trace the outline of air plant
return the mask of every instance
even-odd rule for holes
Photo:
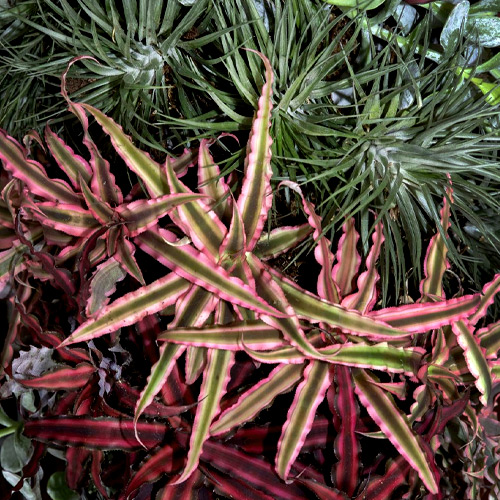
[[[174,0],[147,2],[108,2],[104,5],[96,1],[81,1],[74,3],[63,1],[33,2],[5,9],[1,16],[24,27],[18,37],[0,37],[0,64],[2,68],[4,101],[0,110],[0,123],[14,134],[24,134],[28,126],[38,126],[50,117],[57,122],[68,117],[64,113],[64,102],[56,95],[59,77],[69,60],[83,54],[94,57],[84,61],[85,68],[72,67],[68,88],[76,98],[98,107],[121,123],[132,136],[146,147],[164,152],[177,146],[182,139],[175,132],[171,136],[157,124],[156,115],[160,112],[177,117],[190,118],[206,111],[202,103],[203,95],[197,93],[197,80],[210,79],[210,73],[200,62],[204,49],[223,33],[206,30],[211,14],[211,3],[207,0],[185,3]],[[41,88],[42,99],[33,100],[28,92],[17,95],[19,87]],[[28,106],[30,113],[21,113],[23,106]]]
[[[198,149],[159,164],[134,145],[118,124],[92,105],[70,101],[63,76],[63,96],[83,127],[87,158],[78,155],[47,127],[45,144],[67,179],[48,176],[49,166],[30,158],[30,151],[2,131],[0,135],[0,157],[3,163],[1,213],[4,249],[0,255],[1,293],[9,303],[9,328],[2,351],[2,398],[19,397],[18,416],[0,413],[6,433],[32,439],[24,464],[5,476],[15,492],[26,485],[38,486],[44,453],[57,447],[64,449],[66,483],[57,471],[51,484],[95,494],[98,498],[133,498],[139,494],[164,499],[196,493],[214,497],[301,499],[313,494],[323,498],[388,498],[396,490],[412,495],[431,494],[435,499],[454,491],[441,469],[465,452],[455,449],[468,433],[473,439],[466,452],[488,456],[497,449],[491,438],[496,397],[498,325],[482,321],[500,286],[500,274],[475,294],[446,298],[442,280],[447,271],[448,230],[454,193],[449,182],[443,202],[438,230],[428,246],[418,302],[378,309],[378,258],[384,239],[383,225],[377,221],[366,260],[360,256],[354,218],[346,218],[335,254],[313,204],[291,180],[282,184],[301,198],[307,223],[266,230],[265,222],[272,204],[271,169],[272,68],[267,58],[258,53],[265,65],[265,76],[239,186],[222,176],[210,153],[211,141],[202,140]],[[272,264],[272,259],[300,243],[311,235],[320,272],[315,286],[305,289]],[[129,171],[140,180],[124,197],[120,184],[89,134],[87,113],[98,122]],[[470,461],[461,479],[468,489],[466,499],[498,483],[492,473],[484,474]],[[362,463],[363,448],[373,439],[383,439],[390,447],[372,462]],[[150,377],[137,384],[134,370],[149,363]],[[197,193],[189,187],[194,164],[198,175]],[[326,453],[333,443],[335,458]]]

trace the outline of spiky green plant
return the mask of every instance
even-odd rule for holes
[[[3,7],[0,17],[20,25],[17,36],[0,37],[0,64],[3,76],[2,103],[0,110],[0,124],[8,126],[12,133],[23,133],[30,126],[45,122],[48,117],[63,118],[64,101],[56,97],[58,79],[70,59],[82,55],[93,56],[97,61],[85,60],[82,67],[73,66],[70,76],[69,90],[79,99],[98,107],[118,120],[135,139],[150,147],[163,151],[176,145],[175,134],[168,137],[156,123],[156,114],[160,112],[179,117],[188,118],[201,115],[207,105],[196,91],[200,79],[209,78],[207,72],[202,73],[200,60],[206,47],[223,33],[207,29],[214,9],[209,0],[182,3],[177,0],[105,2],[83,0],[73,3],[63,0],[43,2],[27,2],[28,7],[24,9],[25,1],[11,8]],[[29,95],[26,88],[42,89],[43,99],[37,101],[39,94]],[[31,112],[25,113],[23,106]]]

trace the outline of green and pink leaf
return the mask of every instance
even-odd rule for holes
[[[204,254],[187,245],[182,247],[174,246],[170,243],[174,243],[178,240],[171,232],[160,229],[156,231],[148,230],[137,237],[136,242],[144,251],[155,258],[161,263],[171,269],[180,276],[194,284],[206,289],[219,297],[235,305],[240,305],[260,313],[282,318],[285,315],[267,303],[248,286],[239,279],[231,276],[222,268]]]
[[[355,222],[354,218],[350,218],[343,224],[343,233],[339,241],[336,256],[337,262],[333,268],[332,275],[333,279],[336,283],[342,297],[345,297],[353,291],[354,280],[358,272],[361,261],[361,257],[356,249],[359,236],[354,226]]]
[[[458,321],[452,325],[453,331],[457,337],[457,340],[464,353],[464,357],[470,372],[476,380],[475,384],[477,388],[482,395],[480,399],[485,407],[488,403],[492,388],[491,373],[488,362],[484,354],[484,350],[481,346],[470,325],[465,321]]]
[[[401,413],[391,396],[387,394],[379,387],[371,383],[375,378],[363,370],[355,369],[352,372],[355,385],[355,390],[361,402],[375,422],[398,451],[417,473],[430,492],[434,494],[438,493],[438,481],[432,468],[428,462],[428,458],[417,435],[413,432],[405,415]]]
[[[258,103],[257,114],[253,122],[250,134],[248,154],[245,163],[245,169],[241,192],[237,202],[239,211],[243,220],[248,252],[253,249],[260,236],[272,202],[272,195],[270,180],[272,175],[271,162],[271,151],[272,139],[269,132],[271,123],[273,71],[269,61],[263,54],[251,49],[245,49],[257,54],[263,60],[265,67],[265,82]]]
[[[294,400],[288,411],[287,417],[278,445],[276,460],[276,471],[282,479],[287,481],[291,468],[299,453],[311,428],[318,406],[323,400],[327,390],[333,379],[333,372],[328,364],[315,361],[311,361],[304,370],[303,380],[296,389]]]
[[[207,365],[200,390],[199,401],[192,429],[187,460],[184,470],[180,476],[171,484],[177,484],[181,483],[190,477],[198,465],[202,451],[204,443],[208,439],[210,426],[213,420],[220,410],[220,400],[224,394],[230,378],[230,372],[231,368],[234,363],[234,355],[230,351],[218,350],[209,350],[207,356]]]
[[[146,286],[140,288],[121,297],[103,308],[95,317],[90,319],[78,327],[61,345],[62,346],[93,339],[106,334],[114,332],[123,327],[135,324],[146,316],[160,311],[169,305],[175,304],[179,297],[187,291],[189,283],[175,274],[171,273]]]
[[[262,379],[252,387],[241,394],[235,404],[224,410],[216,421],[210,426],[210,434],[215,436],[229,431],[255,418],[258,413],[272,404],[276,397],[291,390],[302,376],[303,365],[287,365],[281,364],[276,367],[266,378]]]

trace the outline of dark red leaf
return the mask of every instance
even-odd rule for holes
[[[106,450],[118,449],[127,450],[141,449],[141,444],[135,437],[133,419],[93,418],[60,416],[58,417],[49,417],[26,421],[24,428],[24,434],[29,437],[40,441],[69,446],[80,446],[88,448]],[[142,442],[147,448],[152,448],[160,444],[166,438],[167,428],[165,424],[157,423],[137,422],[137,432]]]

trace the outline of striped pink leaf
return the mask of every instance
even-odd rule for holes
[[[49,149],[60,168],[65,172],[75,189],[79,189],[79,175],[83,178],[86,183],[89,183],[93,173],[89,164],[84,158],[79,155],[58,136],[50,128],[48,123],[45,129],[45,139]]]
[[[227,231],[226,227],[222,223],[214,211],[202,200],[197,200],[182,205],[176,208],[171,215],[174,221],[193,242],[199,251],[206,252],[217,260],[219,256],[219,250]],[[176,193],[193,194],[182,182],[178,180],[173,170],[167,160],[166,166],[167,178],[169,183],[170,193]]]
[[[231,443],[243,450],[254,455],[262,455],[269,451],[275,451],[275,446],[274,442],[277,442],[281,433],[282,427],[278,425],[274,426],[244,427],[237,430],[235,434],[231,436]],[[303,445],[302,450],[304,452],[314,451],[316,449],[323,449],[332,444],[335,436],[331,431],[331,423],[329,419],[317,415]]]
[[[112,208],[106,202],[102,201],[95,195],[92,192],[83,179],[80,176],[80,188],[88,208],[95,219],[102,225],[106,225],[112,222],[116,219],[115,214]]]
[[[480,318],[481,319],[485,314],[488,308],[495,300],[495,296],[500,290],[500,273],[495,275],[492,281],[488,283],[484,286],[480,295],[481,299],[477,311],[474,312],[469,319],[469,323],[474,326]]]
[[[178,157],[166,157],[165,164],[167,160],[172,167],[178,178],[183,177],[187,172],[190,167],[196,165],[197,157],[197,150],[185,148],[182,154]]]
[[[118,403],[127,409],[135,409],[138,400],[140,396],[140,392],[131,387],[122,380],[115,382],[113,389],[113,393],[116,395]],[[169,417],[176,416],[190,409],[193,405],[167,406],[159,402],[154,401],[143,409],[143,414],[152,417],[168,418]]]
[[[409,472],[410,472],[410,465],[405,461],[403,457],[399,456],[395,460],[391,462],[383,477],[373,477],[357,497],[356,500],[387,500],[399,486],[405,483]]]
[[[81,388],[87,384],[91,376],[96,370],[94,366],[83,363],[75,368],[57,368],[51,372],[29,380],[16,380],[25,386],[35,388],[41,388],[51,390],[72,390]]]
[[[491,356],[496,355],[500,348],[500,320],[494,323],[477,331],[476,335],[478,339],[479,337],[481,347],[485,349],[486,356]]]
[[[279,395],[287,392],[292,389],[302,376],[303,365],[282,365],[277,366],[268,376],[240,395],[236,403],[223,411],[217,420],[210,426],[210,435],[217,435],[222,434],[251,420],[261,411],[271,405],[275,398]]]
[[[321,267],[317,283],[317,292],[320,297],[334,303],[338,303],[340,300],[337,286],[333,279],[332,274],[334,260],[334,256],[331,250],[331,242],[326,237],[322,235],[322,220],[315,212],[314,205],[306,200],[300,188],[297,183],[289,181],[284,181],[279,184],[284,185],[298,193],[301,198],[305,212],[308,216],[309,225],[314,229],[313,237],[317,245],[314,252],[316,260]]]
[[[76,289],[74,281],[70,273],[67,269],[61,269],[56,266],[54,257],[50,254],[44,251],[37,251],[31,242],[22,232],[19,216],[16,220],[17,227],[16,230],[20,242],[27,246],[33,259],[30,264],[32,273],[36,274],[36,264],[38,263],[42,271],[46,275],[41,279],[48,279],[53,280],[53,283],[67,294],[67,299],[69,303],[73,303],[74,301],[73,297],[75,293]]]
[[[293,346],[306,355],[314,358],[319,356],[318,352],[309,342],[293,310],[288,303],[285,295],[280,288],[274,281],[265,266],[254,256],[248,253],[246,261],[251,271],[256,284],[257,293],[269,303],[275,304],[283,313],[287,317],[279,318],[263,316],[262,319],[275,328],[281,330],[285,339]]]
[[[112,206],[120,205],[123,201],[123,196],[121,191],[115,181],[115,177],[111,172],[109,162],[103,158],[94,143],[89,141],[90,146],[89,150],[91,155],[91,160],[90,160],[94,173],[94,174],[91,180],[91,187],[94,193],[99,193],[99,198],[104,202]]]
[[[37,204],[37,211],[31,211],[33,217],[40,221],[42,225],[61,231],[72,236],[83,237],[88,237],[99,225],[91,213],[87,210],[77,205],[71,205],[62,203],[48,202],[41,202]]]
[[[103,158],[99,150],[93,141],[89,133],[89,125],[83,104],[72,102],[68,95],[66,88],[66,80],[67,74],[72,64],[82,59],[92,59],[96,61],[93,57],[84,55],[73,58],[69,63],[61,78],[61,93],[68,104],[69,110],[77,117],[81,124],[84,132],[83,141],[87,148],[90,154],[90,164],[93,174],[91,181],[92,191],[99,194],[99,198],[104,202],[114,206],[123,203],[123,197],[121,191],[115,181],[115,176],[111,173],[109,162]]]
[[[207,479],[212,485],[217,493],[222,494],[224,498],[230,498],[236,500],[273,500],[274,498],[254,488],[249,484],[232,477],[226,474],[219,473],[215,468],[201,467],[201,469],[205,474]]]
[[[355,309],[363,313],[370,311],[374,306],[377,300],[377,291],[376,287],[379,277],[376,266],[382,244],[384,240],[383,227],[380,222],[375,228],[372,238],[373,245],[372,246],[366,260],[366,271],[360,274],[357,281],[357,291],[342,300],[342,305],[350,309]]]
[[[296,389],[293,402],[289,409],[280,439],[278,443],[276,462],[276,470],[281,478],[287,481],[290,470],[301,449],[310,430],[318,407],[323,400],[327,390],[333,379],[333,371],[328,364],[315,361],[311,361],[304,370],[303,380]]]
[[[221,220],[228,220],[231,216],[231,211],[232,198],[230,195],[230,189],[223,177],[221,177],[219,167],[215,163],[213,158],[209,150],[212,141],[205,139],[201,139],[198,154],[198,185],[200,191],[212,199],[208,203]]]
[[[175,485],[168,484],[167,486],[156,495],[156,500],[195,500],[200,497],[198,496],[199,490],[202,485],[202,476],[200,471],[196,470],[186,481],[181,484]]]
[[[110,136],[113,145],[116,151],[122,158],[126,164],[145,184],[151,197],[155,198],[169,193],[167,179],[161,165],[152,160],[150,156],[135,146],[133,144],[129,136],[124,133],[122,127],[112,120],[99,110],[86,103],[80,105],[93,116],[101,126],[106,134]]]
[[[207,364],[207,357],[208,349],[203,347],[193,346],[188,346],[186,350],[185,361],[185,376],[186,384],[191,385],[195,383],[203,372]]]
[[[391,373],[404,373],[410,376],[415,376],[418,372],[425,351],[421,348],[412,347],[408,348],[395,347],[384,342],[370,345],[362,343],[332,345],[325,348],[319,348],[317,357],[313,358],[329,363],[361,368],[368,368],[380,370]],[[297,349],[293,347],[280,348],[266,352],[260,352],[243,345],[245,351],[254,359],[263,363],[271,363],[296,364],[304,362],[307,357]],[[310,343],[314,346],[321,337],[315,336],[310,336]]]
[[[297,480],[299,483],[305,486],[311,491],[315,494],[318,500],[348,500],[347,496],[339,491],[328,486],[313,479],[309,479],[300,477]]]
[[[57,416],[28,420],[24,425],[24,434],[28,437],[39,441],[68,446],[80,446],[93,449],[108,450],[118,449],[123,450],[133,450],[140,449],[141,445],[135,436],[133,419],[100,418]],[[156,423],[139,422],[136,427],[138,435],[143,443],[149,448],[153,448],[162,442],[166,436],[168,428],[164,424]]]
[[[149,230],[136,237],[137,244],[146,252],[187,280],[212,292],[219,297],[233,304],[243,306],[260,313],[278,317],[282,317],[286,315],[267,303],[239,279],[231,276],[221,267],[205,255],[188,246],[179,247],[168,244],[176,241],[175,235],[160,229],[155,232]]]
[[[379,321],[385,322],[395,328],[414,333],[424,332],[444,326],[468,317],[475,313],[481,303],[481,298],[480,293],[434,303],[426,303],[412,304],[378,310],[369,313],[369,317]]]
[[[336,409],[341,420],[340,430],[335,441],[335,452],[339,460],[334,469],[336,487],[352,498],[359,480],[359,474],[360,462],[359,458],[360,450],[360,445],[355,431],[359,413],[359,409],[355,399],[354,389],[349,369],[342,366],[335,366],[336,385],[338,389],[335,400],[336,405]]]
[[[77,342],[86,341],[116,331],[120,328],[134,324],[146,316],[160,311],[170,304],[174,304],[178,299],[189,288],[189,283],[174,274],[169,274],[152,283],[127,294],[101,309],[98,314],[81,325],[62,343],[60,347]]]
[[[142,285],[145,285],[145,281],[140,268],[134,256],[135,252],[135,246],[129,241],[123,238],[118,238],[116,246],[116,252],[113,256],[123,267],[126,271]]]
[[[432,297],[436,297],[445,298],[442,281],[445,271],[450,267],[446,257],[448,250],[447,245],[442,235],[439,231],[434,235],[429,244],[424,262],[424,273],[425,277],[420,284],[420,292],[423,299],[428,300]],[[443,206],[441,210],[441,221],[442,229],[445,236],[450,226],[450,205],[453,201],[452,196],[452,192],[451,186],[447,191],[447,195],[443,200]]]
[[[212,313],[215,307],[217,300],[210,292],[200,287],[191,284],[188,290],[177,302],[175,308],[175,315],[169,326],[170,329],[181,327],[199,327],[205,323]]]
[[[130,482],[127,486],[124,497],[128,499],[132,493],[145,483],[153,482],[164,474],[171,474],[179,469],[182,464],[182,455],[179,457],[179,445],[175,441],[161,447],[159,451],[151,457],[147,459],[133,476]]]
[[[200,390],[198,405],[192,429],[187,460],[184,470],[180,476],[171,484],[177,484],[181,483],[190,477],[198,465],[202,451],[204,443],[208,439],[210,426],[213,420],[220,410],[220,401],[226,390],[230,377],[230,370],[234,363],[234,354],[228,351],[220,350],[209,350],[207,354],[207,365]]]
[[[246,240],[244,228],[242,220],[236,204],[233,204],[232,216],[229,229],[220,247],[220,264],[226,269],[231,270],[237,262],[241,262],[243,257],[244,251],[246,247]]]
[[[267,260],[278,256],[294,247],[312,233],[313,229],[308,223],[298,226],[285,226],[277,228],[266,234],[262,234],[257,243],[253,251],[254,255],[262,260]]]
[[[378,381],[375,377],[360,369],[352,369],[356,393],[359,399],[371,417],[398,451],[417,473],[430,492],[434,494],[438,493],[438,482],[419,439],[412,430],[405,415],[401,413],[390,395],[386,394],[382,389],[371,383],[372,380]]]
[[[12,174],[15,178],[19,179],[28,187],[30,192],[51,201],[57,201],[74,205],[81,205],[82,200],[72,189],[66,182],[58,179],[54,180],[49,178],[44,168],[39,162],[27,159],[24,148],[14,139],[6,134],[3,130],[0,130],[0,158],[4,163],[4,168]]]
[[[245,49],[257,54],[263,60],[265,67],[265,82],[258,103],[257,114],[253,122],[249,140],[249,149],[245,164],[245,170],[241,192],[237,202],[239,211],[242,217],[244,225],[248,252],[253,249],[261,234],[272,200],[272,194],[270,186],[270,180],[272,175],[271,162],[271,151],[272,139],[269,132],[271,121],[273,72],[269,61],[263,54],[251,49]]]
[[[268,269],[274,279],[283,291],[288,302],[295,311],[298,316],[313,322],[322,322],[327,324],[334,328],[336,327],[347,333],[352,333],[356,335],[370,337],[378,340],[404,338],[409,334],[402,329],[391,326],[387,323],[363,314],[355,310],[349,310],[337,304],[332,303],[322,299],[315,295],[305,290],[273,269]]]
[[[304,490],[296,483],[286,484],[278,478],[271,464],[260,458],[251,456],[241,451],[224,444],[209,440],[204,445],[201,461],[206,463],[220,471],[235,477],[239,480],[249,484],[254,488],[259,490],[271,496],[276,500],[304,500]],[[294,473],[297,474],[300,472],[295,470]],[[235,469],[235,464],[239,465]]]
[[[146,385],[139,397],[135,408],[134,419],[134,424],[138,426],[138,419],[147,407],[152,403],[154,398],[158,393],[166,382],[171,372],[176,361],[184,351],[184,347],[171,344],[164,344],[160,350],[160,355],[158,361],[154,364],[148,377]]]
[[[463,350],[465,360],[470,371],[476,380],[475,384],[477,388],[482,395],[480,399],[485,407],[488,403],[492,388],[491,373],[488,362],[477,338],[474,334],[470,325],[465,321],[458,321],[451,326],[457,338],[458,343]]]
[[[354,227],[355,222],[354,218],[350,218],[343,224],[343,233],[339,241],[336,256],[337,262],[333,268],[332,274],[333,278],[339,289],[341,297],[345,297],[353,291],[354,279],[358,272],[361,261],[361,257],[356,248],[359,236]]]
[[[281,333],[276,329],[259,320],[238,322],[222,325],[211,325],[198,328],[175,328],[169,329],[161,333],[158,337],[158,341],[165,341],[187,345],[236,351],[241,349],[241,342],[253,349],[258,350],[264,350],[282,346],[284,342]]]
[[[134,237],[157,223],[160,218],[165,216],[169,212],[180,205],[198,200],[202,195],[191,193],[181,193],[179,194],[171,194],[149,200],[139,200],[126,204],[121,205],[116,210],[125,224],[128,237]]]

